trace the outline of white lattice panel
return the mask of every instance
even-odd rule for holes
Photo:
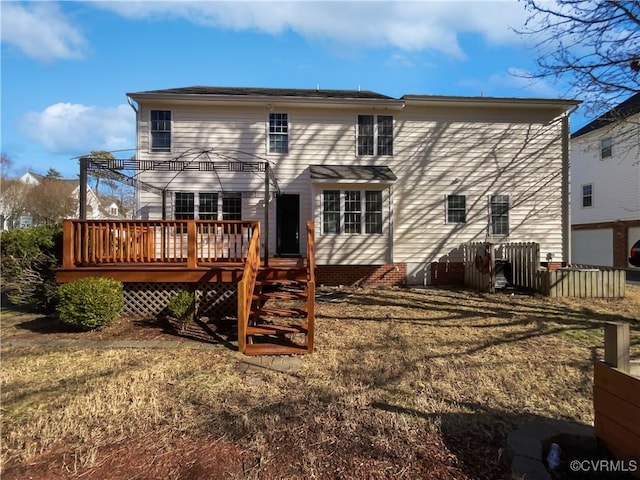
[[[155,317],[163,312],[171,298],[181,290],[193,290],[195,285],[186,283],[124,283],[124,289],[125,305],[123,313],[127,315],[142,317]],[[198,315],[207,316],[211,318],[235,317],[237,313],[237,294],[235,285],[227,283],[210,283],[195,286],[196,299],[198,303]]]

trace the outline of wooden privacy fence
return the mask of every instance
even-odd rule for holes
[[[630,361],[630,348],[629,325],[609,322],[605,326],[605,361],[595,361],[594,366],[594,425],[596,434],[619,459],[640,459],[640,376],[640,363]],[[634,475],[638,476],[640,472],[636,471]]]
[[[250,241],[258,222],[248,221],[207,221],[185,220],[159,221],[129,220],[118,221],[96,220],[65,220],[63,226],[63,267],[68,269],[80,266],[133,263],[182,263],[193,269],[199,264],[221,261],[232,262],[243,262],[247,255]]]
[[[625,296],[626,274],[625,270],[619,269],[607,269],[565,268],[557,270],[536,272],[536,292],[552,297],[609,298],[621,298]]]
[[[536,275],[540,267],[540,251],[539,244],[531,242],[525,243],[508,243],[495,245],[489,242],[471,242],[464,245],[465,257],[465,285],[483,292],[495,292],[496,278],[499,271],[496,267],[496,262],[502,262],[503,274],[509,279],[511,286],[524,289],[535,289],[536,281]]]

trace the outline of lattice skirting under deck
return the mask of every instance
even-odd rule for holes
[[[227,283],[209,283],[196,285],[188,283],[124,283],[124,290],[125,306],[122,314],[140,317],[155,317],[163,312],[171,298],[181,290],[195,291],[198,308],[198,315],[205,316],[214,319],[237,316],[237,289],[235,284]]]

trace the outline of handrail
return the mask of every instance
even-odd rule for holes
[[[260,267],[260,229],[258,224],[253,230],[253,234],[249,245],[242,278],[238,284],[237,290],[238,304],[238,349],[241,353],[245,353],[246,341],[246,331],[248,324],[251,309],[252,299],[255,287],[257,275]]]
[[[307,317],[306,321],[307,333],[307,350],[310,354],[314,349],[315,311],[315,272],[316,268],[315,259],[315,225],[314,221],[307,221],[307,264],[309,273],[306,291],[307,295]]]
[[[134,263],[174,263],[183,264],[190,268],[197,268],[200,263],[224,262],[243,263],[253,231],[259,223],[255,221],[204,220],[86,220],[73,219],[63,221],[63,268],[68,269],[105,264]]]

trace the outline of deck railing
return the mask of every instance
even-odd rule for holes
[[[200,263],[225,262],[243,263],[246,258],[253,233],[259,222],[251,221],[157,220],[124,220],[120,221],[102,220],[65,220],[63,228],[63,268],[71,268],[109,264],[154,263],[173,263],[184,264],[190,268],[196,268]]]
[[[249,246],[242,278],[238,284],[237,290],[238,312],[238,348],[240,352],[244,353],[245,349],[246,334],[257,276],[260,266],[260,232],[259,225],[254,228],[252,237]]]

